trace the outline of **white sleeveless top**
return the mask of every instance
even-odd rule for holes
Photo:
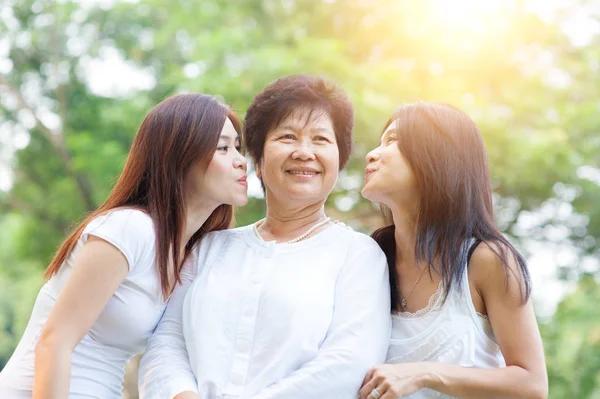
[[[29,322],[15,351],[0,374],[0,398],[30,399],[32,395],[35,349],[39,336],[56,301],[76,265],[75,258],[91,234],[109,242],[120,250],[128,260],[129,272],[88,332],[73,351],[69,395],[69,399],[120,399],[126,363],[132,356],[145,350],[147,340],[155,328],[166,306],[163,300],[159,277],[155,265],[155,234],[152,219],[142,211],[130,209],[118,209],[93,219],[86,227],[75,247],[61,268],[41,289],[36,300]]]
[[[437,292],[431,297],[427,307],[415,313],[392,313],[392,332],[386,362],[392,364],[419,362],[436,362],[476,368],[498,368],[506,365],[499,347],[496,343],[488,318],[477,313],[473,305],[469,286],[468,273],[465,268],[461,290],[453,286],[446,301],[442,303],[444,290],[441,282]],[[414,399],[447,398],[451,397],[430,389],[423,389],[407,398]]]

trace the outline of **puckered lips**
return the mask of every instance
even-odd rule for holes
[[[321,174],[321,171],[315,168],[304,166],[299,166],[295,167],[292,167],[284,170],[286,174],[297,178],[304,179],[310,179],[315,177]]]
[[[237,180],[237,182],[246,187],[248,186],[247,177],[247,175],[243,175],[242,177]]]
[[[376,172],[377,169],[373,167],[367,167],[365,170],[365,181],[367,181],[371,175],[375,172]]]

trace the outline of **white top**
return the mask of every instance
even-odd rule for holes
[[[177,288],[141,362],[139,382],[141,399],[166,399],[186,390],[197,391],[203,399],[247,398],[274,399],[307,399],[322,398],[355,399],[364,377],[372,365],[384,362],[390,335],[390,300],[388,271],[385,255],[371,238],[338,225],[333,225],[319,233],[295,244],[279,244],[262,241],[254,232],[252,226],[210,233],[201,244],[194,260],[198,267],[197,276],[191,285],[185,282]],[[189,268],[187,282],[193,278],[194,268]]]
[[[475,368],[497,368],[506,366],[503,356],[495,340],[488,318],[477,313],[473,305],[469,286],[468,273],[465,268],[461,290],[453,286],[445,303],[442,303],[444,289],[441,282],[436,293],[431,298],[427,307],[416,313],[394,313],[392,317],[392,333],[386,363],[437,362]],[[452,397],[430,389],[423,389],[407,397],[411,399],[449,398]]]
[[[159,278],[155,266],[155,234],[152,219],[140,210],[120,209],[95,218],[86,227],[72,252],[65,261],[59,272],[55,275],[41,288],[33,309],[31,317],[20,342],[12,356],[0,374],[0,398],[31,398],[34,372],[34,356],[36,343],[53,306],[70,276],[75,264],[75,258],[91,234],[109,242],[120,250],[126,258],[129,266],[129,273],[111,298],[89,331],[73,351],[69,399],[94,398],[104,399],[121,398],[122,384],[126,363],[134,355],[144,351],[148,339],[158,322],[165,308]]]

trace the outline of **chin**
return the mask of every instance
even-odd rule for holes
[[[374,203],[381,204],[384,199],[379,191],[375,189],[370,188],[368,189],[363,188],[362,192],[361,190],[361,195],[366,199]]]
[[[372,194],[366,187],[363,187],[362,191],[361,189],[361,194],[365,199],[372,200],[371,198]]]
[[[239,207],[243,206],[247,204],[249,199],[246,195],[245,197],[237,199],[233,201],[232,202],[232,206]]]

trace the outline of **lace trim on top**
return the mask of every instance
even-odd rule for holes
[[[443,281],[440,282],[436,291],[429,299],[427,306],[414,312],[406,312],[394,311],[393,314],[403,319],[417,319],[425,316],[429,314],[440,310],[442,305],[442,299],[444,296],[444,288]]]

